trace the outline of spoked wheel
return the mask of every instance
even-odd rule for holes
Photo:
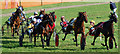
[[[24,33],[24,29],[22,25],[21,31],[22,30],[21,34],[23,34],[19,36],[19,45],[22,46],[23,46],[22,41],[23,43]]]
[[[81,39],[81,45],[80,43],[81,47],[81,50],[84,50],[85,48],[85,38],[83,36]]]
[[[59,38],[58,34],[56,34],[55,39],[55,44],[58,48],[59,42]]]
[[[111,36],[109,39],[109,48],[112,49],[113,47],[113,40]]]

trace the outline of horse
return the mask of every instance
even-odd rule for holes
[[[11,33],[13,33],[13,25],[16,18],[15,17],[16,17],[15,15],[24,15],[24,16],[22,16],[22,17],[20,16],[21,18],[20,21],[21,22],[20,25],[22,25],[23,19],[25,19],[25,15],[21,12],[25,9],[23,9],[23,6],[18,6],[18,8],[16,8],[16,11],[15,14],[12,13],[12,15],[8,22],[8,19],[2,27],[3,30],[2,31],[3,33],[2,35],[4,35],[4,26],[7,25],[7,30],[9,34],[9,25],[11,27]],[[17,12],[19,12],[19,14]],[[12,36],[14,36],[13,34]],[[16,27],[17,27],[17,24]],[[21,14],[20,14],[21,13]],[[19,17],[18,17],[19,18]],[[10,21],[10,22],[9,21]]]
[[[39,34],[41,34],[42,48],[44,48],[44,41],[46,41],[46,44],[48,47],[50,44],[50,34],[48,33],[50,33],[48,24],[50,24],[48,23],[54,20],[51,19],[51,15],[49,14],[45,14],[43,19],[41,23],[39,25],[38,23],[38,27],[37,25],[33,30],[34,40],[34,45],[36,45],[36,38],[37,34],[36,36],[37,33],[39,37]],[[43,37],[44,35],[44,39]],[[45,39],[46,36],[46,40]]]
[[[86,43],[82,43],[83,39],[84,39],[85,42],[85,36],[84,38],[85,32],[85,27],[84,22],[87,23],[88,22],[87,17],[87,16],[86,12],[79,12],[79,15],[76,19],[75,17],[75,21],[74,18],[70,20],[69,24],[68,24],[64,38],[62,40],[64,41],[68,33],[70,33],[70,31],[74,30],[75,35],[75,39],[74,42],[76,42],[76,46],[78,46],[77,41],[77,34],[82,34],[81,39],[81,50],[84,50],[84,48],[83,48],[85,44]],[[74,20],[73,25],[72,27],[70,24],[70,23]]]
[[[90,44],[92,45],[96,45],[94,44],[96,39],[99,35],[101,32],[105,37],[105,44],[101,43],[101,45],[106,46],[107,50],[109,50],[107,43],[107,39],[109,36],[111,40],[111,37],[115,42],[115,48],[118,48],[114,35],[113,22],[117,23],[117,19],[115,15],[115,13],[110,13],[112,14],[108,17],[111,18],[109,20],[105,22],[101,22],[94,26],[93,26],[95,29],[94,36],[95,34],[93,43]]]
[[[11,29],[13,34],[12,35],[14,38],[14,33],[15,29],[17,29],[16,32],[18,36],[19,34],[19,32],[20,22],[22,22],[22,20],[20,20],[21,16],[21,12],[22,12],[18,7],[15,13],[15,15],[13,15],[13,17],[11,21],[10,20],[11,25]]]
[[[48,41],[48,47],[50,44],[51,35],[53,34],[55,26],[55,22],[54,24],[56,18],[55,17],[55,12],[50,12],[49,16],[49,20],[51,21],[48,22],[49,32],[49,41],[48,39],[49,43]]]
[[[24,36],[25,33],[26,35],[26,31],[29,36],[30,40],[30,42],[32,42],[32,35],[34,38],[34,46],[36,46],[36,37],[40,37],[38,36],[41,35],[40,38],[41,36],[42,48],[44,48],[44,38],[42,38],[46,35],[49,35],[47,31],[45,30],[45,26],[48,25],[44,23],[48,22],[48,20],[42,20],[42,22],[37,24],[37,23],[34,24],[33,31],[32,33],[28,33],[26,30],[24,33],[24,28],[22,28],[22,35],[20,37],[19,41],[19,45],[22,46],[24,44],[22,44]],[[47,16],[48,18],[48,14],[46,14],[43,16],[46,18],[43,19],[46,19]],[[39,18],[39,16],[34,17],[37,18]],[[28,23],[28,22],[27,21],[27,23]]]

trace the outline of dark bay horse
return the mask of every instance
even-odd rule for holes
[[[50,44],[51,35],[53,34],[55,26],[55,18],[56,20],[55,16],[55,12],[50,12],[49,17],[50,20],[48,24],[49,30],[49,36],[50,34],[49,41],[49,46]]]
[[[66,37],[68,33],[70,33],[71,30],[74,30],[75,35],[75,39],[74,42],[76,42],[76,46],[78,46],[77,41],[77,34],[82,34],[81,39],[81,50],[84,50],[84,48],[83,48],[85,44],[86,43],[82,43],[83,39],[84,39],[85,42],[84,34],[85,36],[85,31],[84,20],[87,24],[87,21],[88,23],[87,16],[86,12],[79,12],[79,15],[73,23],[73,26],[68,25],[67,29],[66,30],[65,37],[61,40],[65,40]],[[71,19],[69,23],[71,23],[72,20],[75,20],[73,19]],[[82,46],[82,44],[83,44],[83,45]]]
[[[44,20],[43,19],[41,23],[38,23],[38,24],[34,24],[33,32],[30,34],[31,37],[30,38],[31,40],[29,41],[32,42],[32,39],[31,39],[33,34],[34,39],[34,46],[36,46],[36,41],[38,36],[39,37],[40,34],[40,37],[41,37],[41,42],[42,42],[42,48],[44,48],[44,43],[45,41],[44,41],[44,36],[46,36],[46,40],[48,40],[49,39],[49,30],[47,29],[48,27],[47,25],[48,25],[49,20],[47,20],[49,18],[49,15],[47,14],[44,15]],[[22,36],[20,36],[19,43],[21,47],[23,45],[22,42],[23,42],[23,38],[24,38],[24,30],[23,30],[23,33],[22,33],[23,35]],[[37,16],[36,18],[39,18],[39,16]],[[45,42],[48,43],[48,41]],[[47,27],[47,28],[46,27]]]
[[[34,45],[36,45],[36,37],[38,33],[38,37],[40,33],[41,35],[42,46],[44,49],[44,41],[46,41],[46,44],[48,47],[50,44],[50,34],[48,33],[50,33],[48,24],[50,24],[48,23],[52,21],[53,22],[52,18],[50,14],[45,14],[43,19],[41,23],[37,26],[35,27],[33,31],[34,39]],[[44,39],[43,37],[44,35]],[[46,40],[45,39],[46,36]]]
[[[23,21],[19,18],[23,18],[21,16],[21,12],[22,12],[18,7],[15,13],[15,15],[13,15],[13,17],[10,22],[11,22],[10,26],[11,25],[12,34],[13,32],[12,36],[14,36],[14,32],[16,28],[17,30],[16,29],[17,35],[19,35],[19,31],[20,23],[21,22]]]
[[[112,14],[108,17],[111,18],[109,20],[105,22],[101,22],[94,26],[95,30],[94,34],[95,34],[93,43],[90,44],[93,45],[94,45],[96,38],[99,36],[100,32],[105,36],[105,44],[102,43],[103,46],[106,46],[107,50],[109,50],[107,43],[107,39],[108,37],[112,38],[115,42],[115,48],[118,48],[114,35],[113,22],[117,23],[117,19],[115,15],[115,13],[110,13]]]
[[[16,8],[16,10],[13,15],[13,12],[12,15],[10,19],[6,21],[4,25],[2,26],[3,32],[2,30],[4,36],[4,26],[7,25],[7,30],[9,34],[9,27],[10,25],[11,29],[12,36],[14,36],[14,32],[16,28],[17,30],[16,31],[18,35],[19,33],[18,32],[19,30],[18,29],[21,24],[22,24],[23,20],[24,18],[25,20],[25,16],[21,16],[21,14],[24,15],[22,12],[24,10],[23,7],[24,6],[18,6],[18,8]],[[21,18],[21,19],[20,20],[20,18]]]

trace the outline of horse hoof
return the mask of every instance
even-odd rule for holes
[[[118,48],[118,46],[115,46],[115,48]]]
[[[16,34],[19,35],[19,33]]]
[[[74,41],[74,38],[73,39]]]
[[[102,46],[106,46],[102,43],[101,44]]]
[[[46,40],[43,41],[46,42]]]
[[[14,38],[14,35],[10,35],[13,36]]]
[[[33,46],[36,47],[36,45]]]
[[[42,48],[44,48],[43,45]]]
[[[66,39],[61,39],[64,41]]]
[[[76,42],[76,40],[73,41]]]
[[[90,44],[94,46],[94,43],[92,43]]]
[[[78,47],[78,45],[75,46]]]
[[[109,48],[106,49],[109,50]]]
[[[14,32],[17,33],[17,31]]]

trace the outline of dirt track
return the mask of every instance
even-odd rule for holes
[[[47,11],[60,9],[68,8],[79,7],[84,6],[97,5],[104,4],[108,4],[110,2],[105,2],[103,3],[97,3],[89,4],[77,5],[68,6],[60,7],[50,8],[44,9]],[[31,13],[39,10],[28,10],[30,11],[25,11],[26,15],[27,13]],[[10,13],[6,14],[1,14],[0,17],[1,15],[4,16],[10,16],[12,14]]]

